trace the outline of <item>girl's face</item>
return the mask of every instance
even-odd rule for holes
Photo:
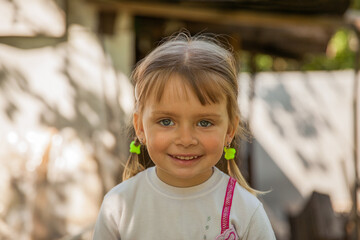
[[[165,86],[163,95],[160,102],[156,101],[155,96],[151,96],[146,102],[142,112],[134,114],[134,124],[137,135],[147,147],[148,152],[152,160],[156,166],[156,171],[159,178],[164,182],[170,185],[178,187],[188,187],[197,185],[207,180],[212,174],[212,168],[220,159],[222,155],[224,146],[231,141],[236,130],[237,123],[230,123],[227,111],[226,102],[225,98],[216,104],[212,104],[202,105],[192,90],[181,82],[181,78],[177,76],[173,76]]]

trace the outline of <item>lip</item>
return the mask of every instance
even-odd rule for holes
[[[172,159],[178,164],[188,166],[186,165],[190,165],[198,161],[202,158],[203,155],[193,154],[168,154],[168,156]]]

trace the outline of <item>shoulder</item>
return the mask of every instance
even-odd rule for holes
[[[262,207],[262,204],[258,198],[249,192],[243,187],[238,183],[236,183],[233,194],[232,205],[232,209],[238,214],[244,216],[244,215],[250,218],[255,212],[259,207]],[[222,174],[223,175],[222,188],[225,190],[230,178],[231,177],[224,173],[219,170]]]
[[[238,184],[236,184],[233,200],[233,207],[234,213],[238,215],[234,217],[238,219],[240,224],[239,229],[241,229],[241,236],[253,236],[245,239],[275,239],[273,231],[267,215],[264,209],[263,205],[259,199],[248,191]],[[256,238],[257,234],[259,234],[263,237]],[[240,217],[240,219],[237,218]]]
[[[255,212],[258,207],[262,206],[262,204],[258,198],[249,192],[239,184],[237,183],[235,187],[233,201],[236,204],[240,204],[247,207],[246,208],[246,209],[249,213],[254,212]]]
[[[240,214],[245,222],[246,226],[250,221],[251,219],[257,212],[258,210],[263,208],[263,206],[259,199],[244,188],[238,184],[236,184],[236,185],[233,198],[233,204],[234,210]]]
[[[112,204],[114,203],[119,204],[119,203],[124,201],[129,198],[132,198],[139,190],[146,181],[146,173],[148,169],[139,173],[135,176],[122,182],[114,187],[105,195],[104,199],[103,204]]]
[[[259,199],[248,191],[237,182],[236,181],[235,187],[233,192],[232,207],[244,213],[244,211],[249,214],[253,213],[259,206],[263,206]],[[230,176],[223,172],[219,170],[218,171],[223,175],[222,188],[227,189],[226,185],[228,185],[229,184]]]
[[[105,196],[102,203],[95,226],[94,235],[94,239],[120,239],[119,230],[118,228],[122,218],[126,215],[126,209],[132,209],[135,196],[138,191],[141,191],[141,186],[146,184],[145,178],[146,174],[146,170],[133,177],[117,185],[110,190]]]

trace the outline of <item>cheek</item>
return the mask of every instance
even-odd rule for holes
[[[170,140],[166,134],[162,134],[156,131],[152,132],[150,132],[148,133],[146,138],[147,140],[147,145],[146,143],[149,153],[153,152],[154,153],[155,153],[159,151],[164,151],[169,145]]]
[[[221,156],[223,151],[223,139],[218,135],[216,136],[209,136],[203,139],[202,144],[203,142],[203,145],[209,153],[215,154]]]

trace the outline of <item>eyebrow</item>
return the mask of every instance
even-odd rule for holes
[[[200,113],[195,115],[197,116],[195,117],[205,117],[220,118],[221,116],[221,114],[213,113]],[[168,111],[152,111],[152,114],[157,115],[165,115],[177,117],[178,115],[172,112]]]

